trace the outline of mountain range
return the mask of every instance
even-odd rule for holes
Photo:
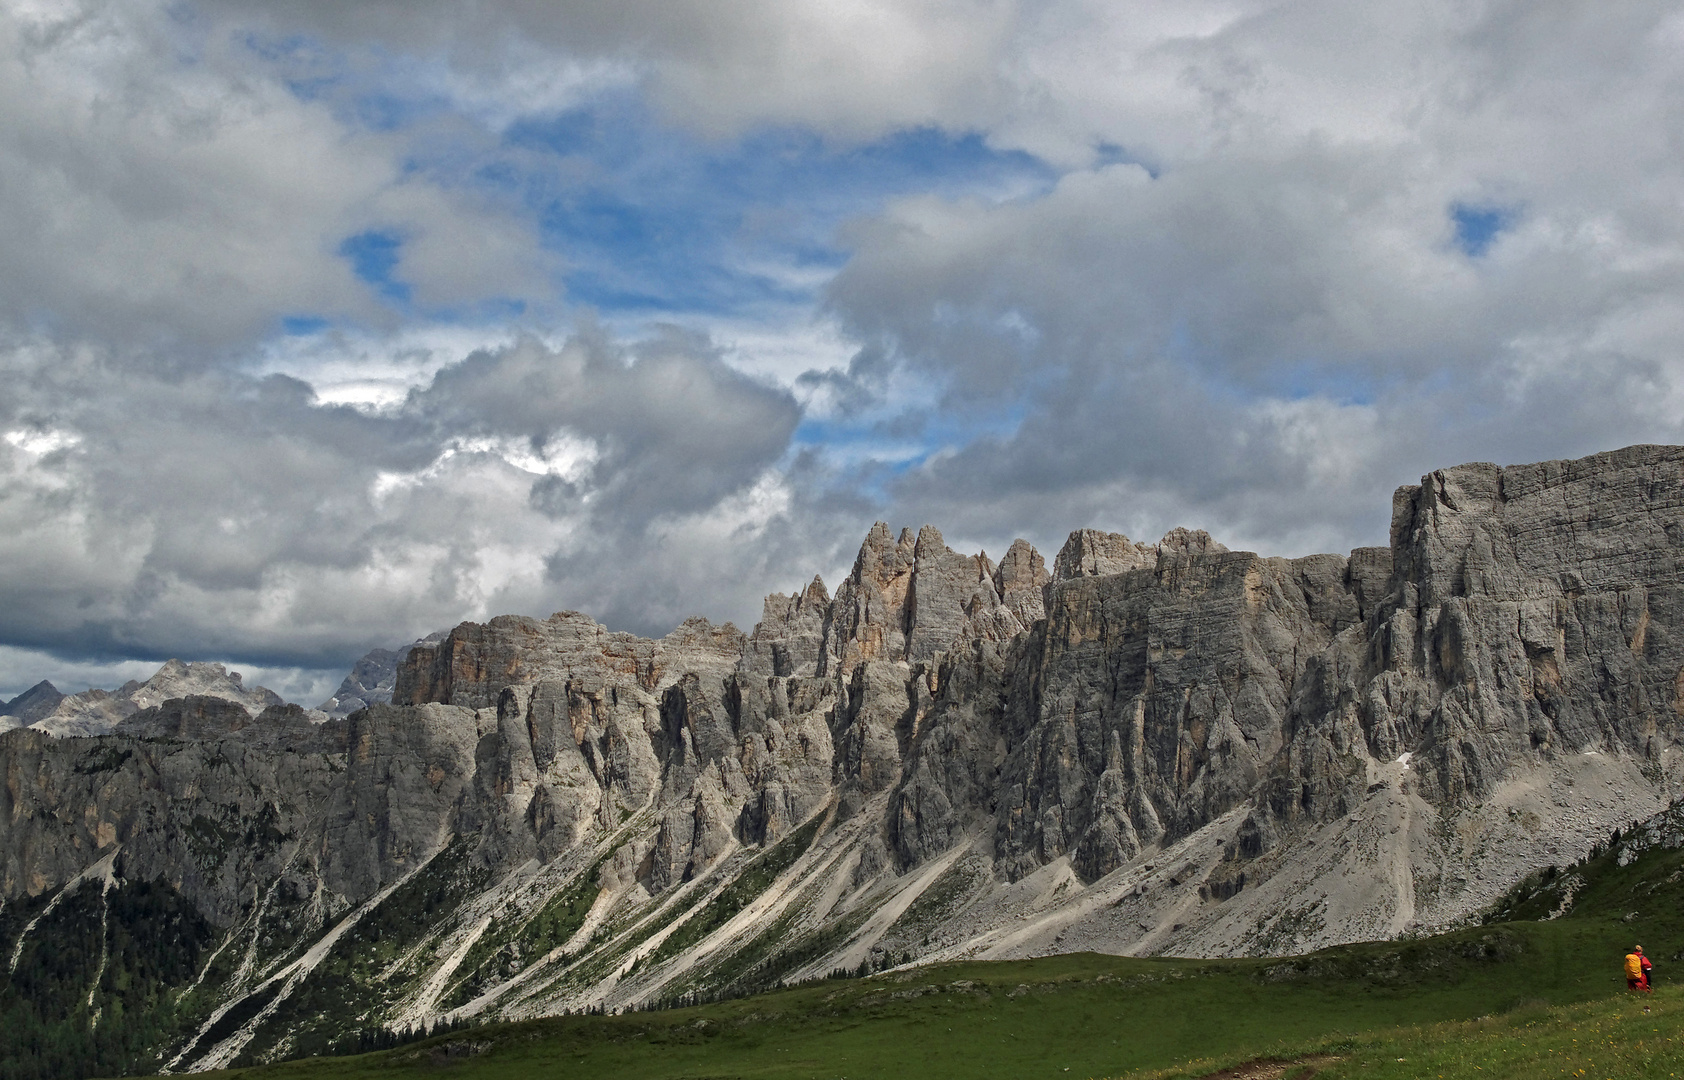
[[[85,736],[107,734],[140,710],[171,700],[193,696],[213,697],[238,704],[254,716],[270,706],[286,704],[278,694],[262,686],[247,687],[240,672],[229,672],[222,663],[170,660],[147,680],[131,680],[114,691],[93,689],[70,695],[63,694],[49,681],[43,680],[9,701],[0,701],[0,731],[27,726],[58,736]],[[377,647],[358,660],[332,696],[309,712],[316,721],[345,716],[371,704],[383,704],[391,701],[398,664],[414,645],[392,650]],[[432,642],[444,637],[441,632],[421,641]]]
[[[89,736],[109,733],[131,716],[165,702],[195,695],[213,697],[238,704],[251,714],[284,703],[280,696],[264,687],[245,687],[240,672],[230,672],[222,664],[171,659],[146,681],[131,680],[114,691],[94,689],[71,695],[62,694],[49,681],[42,681],[9,702],[0,703],[0,729],[27,726],[55,736]]]
[[[271,701],[216,665],[184,665],[100,699],[37,687],[6,706],[27,725],[0,735],[0,948],[11,963],[0,997],[16,1031],[92,1033],[100,1069],[192,1071],[330,1049],[369,1030],[641,1005],[935,959],[1025,957],[1084,949],[1130,955],[1268,955],[1427,932],[1469,920],[1534,870],[1572,862],[1613,829],[1667,806],[1684,765],[1677,743],[1684,706],[1684,447],[1638,446],[1575,461],[1445,468],[1395,492],[1389,545],[1290,560],[1228,550],[1203,532],[1176,529],[1152,545],[1092,529],[1074,532],[1051,562],[1021,539],[996,560],[952,551],[938,530],[870,530],[846,579],[768,598],[752,633],[694,618],[659,640],[612,632],[579,613],[467,623],[354,671],[325,714]]]

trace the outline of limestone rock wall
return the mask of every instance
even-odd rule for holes
[[[694,619],[657,641],[609,631],[579,613],[464,624],[402,658],[390,703],[324,725],[299,712],[189,697],[129,710],[112,734],[73,740],[22,730],[1,735],[0,891],[22,897],[53,889],[120,845],[126,873],[175,882],[220,927],[289,896],[318,922],[396,883],[454,839],[492,878],[587,858],[609,894],[655,903],[825,812],[855,843],[830,897],[839,910],[962,848],[975,851],[1002,898],[1036,876],[1067,874],[1079,888],[1114,879],[1207,829],[1225,829],[1221,856],[1198,861],[1202,904],[1221,905],[1262,882],[1314,836],[1369,813],[1382,793],[1412,814],[1384,888],[1409,894],[1474,849],[1448,849],[1422,815],[1451,823],[1523,776],[1554,776],[1589,752],[1617,759],[1657,785],[1684,713],[1684,448],[1637,447],[1576,462],[1448,468],[1396,493],[1390,546],[1290,560],[1228,550],[1204,533],[1177,529],[1152,546],[1088,529],[1073,533],[1052,564],[1020,540],[999,560],[952,551],[937,530],[872,529],[834,596],[817,579],[797,594],[770,597],[752,634]],[[1224,927],[1222,949],[1276,949],[1301,939]],[[1476,902],[1477,889],[1431,885],[1443,911]],[[1531,868],[1519,840],[1504,850],[1516,874]],[[1349,920],[1323,935],[1374,931]],[[1386,927],[1412,918],[1413,896]],[[1116,948],[1140,944],[1119,929]]]
[[[290,737],[264,739],[233,734],[182,740],[114,734],[90,738],[58,738],[28,728],[7,732],[0,744],[5,780],[0,796],[0,888],[7,897],[33,896],[62,885],[98,859],[121,848],[125,875],[135,881],[164,880],[184,894],[211,920],[226,926],[251,905],[255,892],[279,887],[298,897],[316,892],[315,853],[304,839],[319,839],[318,818],[344,767],[344,725],[297,724],[284,708],[265,712],[262,727],[288,728]]]
[[[733,670],[741,658],[746,638],[729,622],[717,628],[701,617],[690,619],[661,640],[652,640],[610,631],[578,612],[562,612],[542,621],[522,616],[499,616],[485,624],[463,623],[436,642],[418,642],[399,664],[392,701],[405,706],[437,701],[476,709],[494,706],[504,686],[529,684],[548,678],[589,677],[598,680],[627,681],[650,691],[688,672]]]
[[[1589,459],[1505,468],[1473,464],[1433,473],[1418,487],[1401,488],[1394,502],[1393,541],[1395,568],[1389,594],[1370,619],[1369,660],[1347,692],[1357,694],[1357,715],[1376,757],[1417,750],[1430,759],[1427,795],[1440,800],[1479,800],[1517,759],[1596,749],[1653,758],[1677,736],[1684,696],[1684,455],[1675,447],[1634,447]]]

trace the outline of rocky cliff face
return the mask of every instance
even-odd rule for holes
[[[200,1018],[167,1038],[178,1069],[322,1047],[346,1027],[329,987],[359,985],[373,1023],[400,1026],[443,1016],[520,1016],[765,984],[893,959],[1018,956],[1079,948],[1212,955],[1289,951],[1443,924],[1475,912],[1525,872],[1574,857],[1611,827],[1654,812],[1684,764],[1677,747],[1684,692],[1684,448],[1636,447],[1573,462],[1446,469],[1396,493],[1390,546],[1289,560],[1227,550],[1204,533],[1177,529],[1153,546],[1086,529],[1072,535],[1051,566],[1023,540],[995,561],[950,550],[937,530],[871,529],[846,580],[769,598],[752,634],[694,619],[658,641],[609,632],[578,613],[467,624],[411,649],[396,667],[391,699],[324,726],[295,709],[252,711],[202,696],[151,703],[99,738],[53,739],[35,730],[0,735],[6,782],[0,825],[0,890],[41,924],[14,923],[4,946],[22,957],[68,894],[91,883],[163,882],[223,935],[195,985]],[[381,979],[361,987],[360,949],[382,956]]]

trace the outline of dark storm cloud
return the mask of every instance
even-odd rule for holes
[[[8,570],[0,589],[0,643],[100,656],[219,655],[272,664],[321,665],[381,642],[401,641],[466,616],[583,604],[552,568],[557,553],[587,560],[590,596],[645,629],[661,631],[638,606],[613,599],[629,580],[683,590],[662,563],[684,561],[667,549],[689,545],[728,560],[740,525],[786,508],[787,492],[765,476],[785,453],[798,413],[791,397],[725,368],[704,339],[672,334],[623,349],[597,333],[552,351],[530,340],[449,366],[399,410],[376,414],[323,404],[297,379],[200,372],[160,376],[89,351],[17,346],[3,360],[14,393],[5,406],[0,510],[8,537],[0,546]],[[748,611],[754,580],[730,572],[706,598]],[[708,524],[729,503],[721,531]]]
[[[10,521],[0,632],[7,643],[43,645],[82,653],[205,651],[208,629],[240,625],[280,568],[291,565],[350,573],[372,553],[366,490],[377,471],[418,466],[432,459],[431,438],[413,421],[367,417],[346,408],[318,408],[305,387],[279,376],[258,380],[211,371],[159,376],[90,351],[27,346],[7,351],[3,365],[11,387],[8,458],[0,510]],[[275,641],[286,631],[261,621],[242,632],[247,648],[278,648],[301,656],[316,652],[319,624],[294,646]],[[204,612],[181,609],[203,600]]]

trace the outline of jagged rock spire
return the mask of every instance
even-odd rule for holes
[[[802,593],[769,595],[744,657],[743,669],[773,675],[846,675],[861,663],[872,660],[919,662],[978,637],[1001,641],[1021,631],[1042,616],[1041,589],[1048,579],[1043,557],[1024,539],[1015,541],[998,567],[983,553],[964,555],[949,549],[940,531],[930,524],[894,535],[886,522],[876,522],[864,538],[850,573],[831,599],[818,579]]]

